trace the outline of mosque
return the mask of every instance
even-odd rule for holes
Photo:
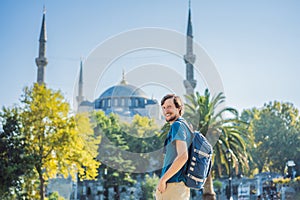
[[[159,111],[160,105],[157,100],[149,97],[142,89],[128,83],[125,78],[125,73],[123,70],[123,76],[121,81],[116,85],[114,85],[106,89],[98,98],[91,102],[85,99],[83,92],[83,64],[81,60],[78,87],[78,93],[76,99],[78,107],[77,112],[86,112],[94,110],[101,110],[105,112],[105,114],[116,113],[122,120],[131,121],[134,115],[138,114],[138,115],[156,119],[157,120],[161,120],[161,115]],[[186,53],[184,56],[184,60],[186,67],[186,78],[183,83],[186,90],[186,95],[193,94],[196,86],[196,81],[194,78],[194,65],[196,57],[193,52],[193,34],[191,18],[191,9],[189,4],[186,38]],[[39,51],[38,56],[35,61],[38,69],[37,74],[37,84],[45,84],[45,70],[48,63],[46,55],[46,45],[47,39],[46,28],[45,11],[43,15],[39,41]]]
[[[125,72],[123,71],[122,79],[119,84],[112,86],[107,89],[93,102],[85,100],[82,94],[83,77],[82,76],[82,62],[81,62],[79,82],[79,86],[77,99],[78,107],[77,112],[86,112],[94,110],[102,110],[107,116],[111,113],[117,114],[121,120],[130,122],[135,115],[145,116],[149,118],[152,118],[158,121],[162,119],[159,111],[160,107],[159,103],[156,99],[150,98],[147,95],[142,89],[128,83],[125,78]]]

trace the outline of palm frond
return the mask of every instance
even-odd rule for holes
[[[233,108],[223,106],[225,101],[225,97],[223,93],[219,93],[212,97],[208,89],[206,89],[203,96],[198,92],[192,95],[187,96],[188,103],[185,104],[185,118],[198,130],[207,137],[210,142],[214,145],[214,160],[216,167],[217,165],[218,173],[221,177],[221,169],[223,165],[228,171],[228,162],[226,158],[225,153],[227,149],[231,149],[233,153],[233,157],[235,157],[237,161],[235,162],[236,166],[240,165],[242,169],[243,168],[247,168],[249,156],[246,150],[246,141],[249,136],[247,133],[247,129],[248,125],[247,123],[239,119],[239,114],[237,110]]]

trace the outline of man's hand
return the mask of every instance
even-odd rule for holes
[[[165,191],[167,187],[166,181],[165,181],[162,179],[160,179],[157,187],[157,190],[161,193],[165,192]]]

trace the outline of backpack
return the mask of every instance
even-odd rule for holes
[[[186,121],[181,120],[181,121],[188,129],[192,134],[193,137],[192,142],[189,148],[189,155],[188,160],[185,167],[186,169],[184,173],[185,179],[186,177],[185,185],[190,188],[198,190],[202,189],[205,182],[211,170],[212,159],[213,149],[211,145],[205,137],[200,132],[196,131],[192,131]]]

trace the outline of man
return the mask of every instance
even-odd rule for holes
[[[185,120],[181,117],[183,114],[183,105],[181,99],[177,96],[173,94],[167,94],[161,101],[161,105],[163,113],[167,122],[171,124],[170,130],[166,138],[165,145],[165,156],[162,171],[161,177],[158,184],[156,192],[156,200],[188,200],[190,197],[190,189],[184,185],[185,180],[184,175],[184,166],[188,158],[188,148],[192,141],[192,136],[187,127],[182,124],[181,120]]]

